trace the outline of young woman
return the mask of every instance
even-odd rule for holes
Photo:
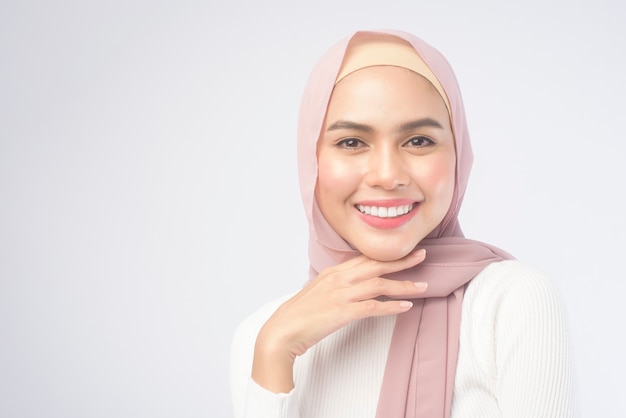
[[[451,68],[441,53],[414,36],[401,32],[357,32],[332,47],[313,70],[301,103],[298,137],[298,157],[301,191],[309,226],[310,279],[299,292],[267,304],[243,322],[235,334],[232,352],[232,389],[235,417],[425,417],[575,417],[573,382],[568,355],[566,322],[557,292],[545,276],[493,246],[463,238],[457,219],[471,167],[472,155],[460,92]]]

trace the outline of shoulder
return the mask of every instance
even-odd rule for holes
[[[543,271],[517,260],[507,260],[490,264],[473,279],[468,286],[465,296],[468,302],[490,302],[496,304],[508,303],[521,304],[551,304],[560,305],[560,297],[559,292],[555,284]]]
[[[482,339],[488,336],[495,341],[503,343],[507,341],[514,342],[523,335],[546,340],[565,339],[567,334],[567,321],[565,307],[558,289],[554,282],[542,271],[517,260],[508,260],[490,264],[471,281],[467,288],[463,302],[462,324],[469,337],[478,336]]]
[[[530,265],[518,260],[505,260],[492,263],[485,267],[475,278],[471,285],[478,284],[482,286],[503,286],[536,285],[550,285],[551,281],[544,272]]]
[[[467,399],[473,399],[472,388],[483,387],[486,391],[497,395],[497,407],[504,416],[537,416],[568,417],[575,416],[575,394],[572,370],[569,355],[569,343],[567,320],[561,296],[554,282],[542,271],[516,260],[509,260],[490,264],[469,283],[464,297],[456,389],[457,403],[462,406]]]

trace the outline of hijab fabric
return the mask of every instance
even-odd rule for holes
[[[309,226],[309,255],[311,280],[327,268],[351,259],[359,254],[331,228],[322,215],[315,199],[315,187],[317,179],[317,163],[316,148],[334,85],[349,73],[370,65],[390,65],[401,66],[417,73],[429,80],[441,95],[448,107],[456,148],[456,181],[451,205],[443,220],[417,247],[426,249],[426,260],[418,266],[388,275],[387,278],[428,282],[428,290],[414,301],[411,309],[397,317],[386,365],[377,411],[377,418],[449,418],[458,352],[462,300],[466,284],[488,264],[513,257],[497,248],[464,238],[457,218],[468,180],[473,158],[461,95],[455,76],[448,62],[437,50],[411,34],[398,31],[357,32],[335,44],[320,60],[312,71],[301,101],[298,128],[298,167],[301,193]],[[388,58],[379,48],[391,37],[397,42],[407,43],[415,57]],[[365,57],[361,63],[354,55]]]

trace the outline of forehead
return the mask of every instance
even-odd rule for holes
[[[344,78],[334,87],[327,110],[327,118],[349,116],[377,120],[381,117],[390,118],[402,115],[425,116],[448,119],[447,108],[443,99],[435,87],[424,77],[408,69],[394,66],[372,66],[355,71]]]

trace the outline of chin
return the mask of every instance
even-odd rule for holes
[[[374,260],[381,261],[391,261],[398,260],[408,255],[415,247],[414,246],[407,248],[393,248],[385,247],[381,248],[373,247],[364,248],[363,250],[358,250],[365,256]]]

